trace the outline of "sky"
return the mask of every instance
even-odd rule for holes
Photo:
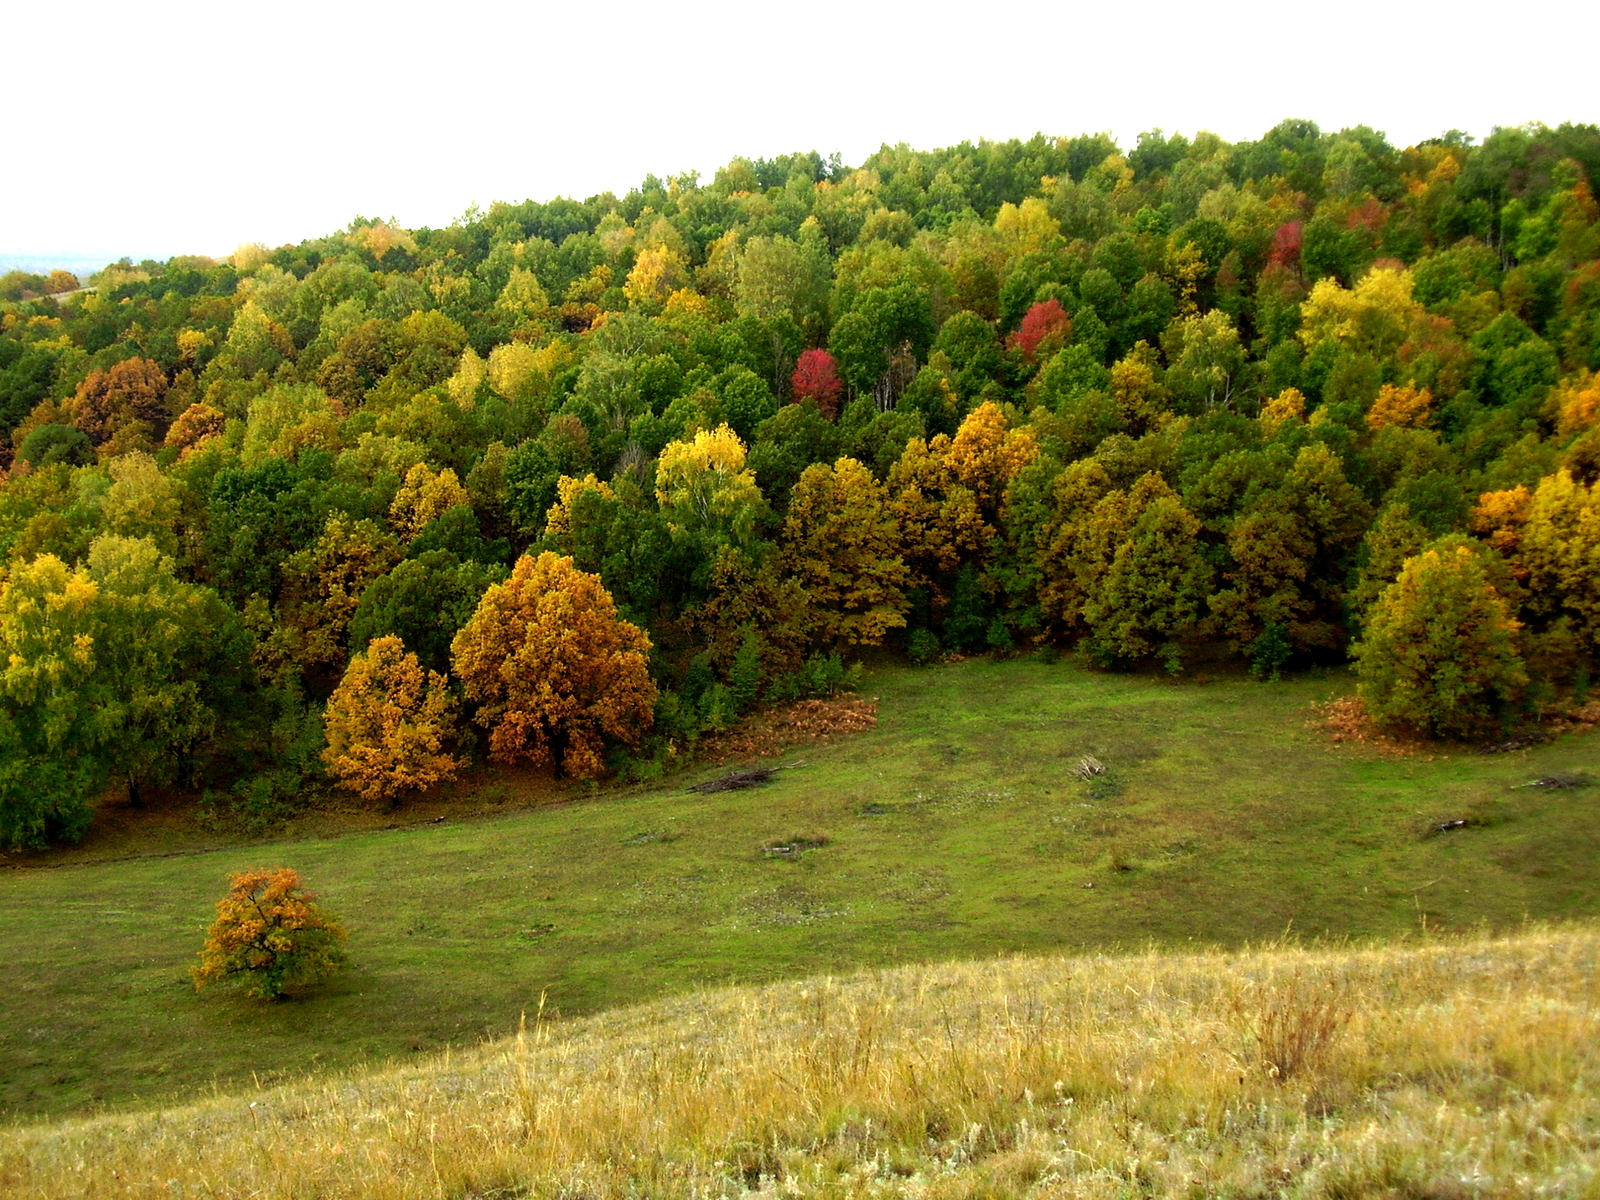
[[[706,180],[727,160],[814,149],[856,165],[883,142],[930,148],[968,140],[1109,131],[1128,147],[1149,128],[1253,139],[1285,117],[1308,117],[1327,129],[1370,124],[1402,147],[1453,128],[1481,137],[1496,125],[1600,121],[1588,54],[1600,29],[1600,5],[1527,0],[1519,5],[1358,0],[1319,5],[1268,2],[1092,4],[1071,0],[959,6],[830,0],[788,5],[720,2],[548,4],[471,0],[422,8],[295,0],[269,5],[89,0],[85,3],[10,5],[1,79],[10,101],[0,180],[0,257],[225,255],[242,243],[284,244],[332,232],[357,215],[393,217],[406,227],[447,225],[474,204],[628,191],[646,176],[698,171]]]

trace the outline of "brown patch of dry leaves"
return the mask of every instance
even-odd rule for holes
[[[1320,703],[1314,702],[1311,706],[1316,715],[1306,726],[1322,733],[1334,744],[1366,747],[1388,757],[1449,757],[1430,752],[1431,746],[1425,741],[1384,730],[1374,722],[1358,696],[1347,696]],[[1600,725],[1600,698],[1578,707],[1547,715],[1540,723],[1541,732],[1553,735],[1571,732],[1586,732]]]
[[[833,698],[800,701],[758,713],[725,732],[709,735],[700,741],[698,757],[717,763],[773,756],[790,746],[828,743],[839,738],[875,728],[878,720],[878,699]]]
[[[1552,718],[1546,722],[1545,726],[1551,733],[1586,732],[1600,725],[1600,699],[1591,700],[1579,707],[1571,709]]]
[[[1414,757],[1424,753],[1424,744],[1416,740],[1398,736],[1379,727],[1369,714],[1359,696],[1345,696],[1322,703],[1314,702],[1311,707],[1317,715],[1307,723],[1307,727],[1322,732],[1331,743],[1364,747],[1389,757]]]

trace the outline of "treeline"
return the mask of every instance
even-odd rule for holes
[[[90,292],[0,301],[0,427],[10,431],[0,515],[6,581],[0,599],[0,834],[14,843],[74,835],[106,781],[205,783],[234,806],[265,812],[328,768],[369,796],[427,783],[475,752],[595,774],[605,763],[647,773],[760,699],[835,687],[854,648],[887,644],[922,662],[944,653],[1073,649],[1106,669],[1231,656],[1260,674],[1356,655],[1372,712],[1429,733],[1469,736],[1587,690],[1600,629],[1600,271],[1600,128],[1499,128],[1480,145],[1457,133],[1399,151],[1374,132],[1287,121],[1252,143],[1146,134],[1127,152],[1102,135],[879,152],[855,170],[812,154],[730,163],[711,180],[650,178],[626,196],[495,205],[436,231],[371,220],[296,246],[106,267]]]

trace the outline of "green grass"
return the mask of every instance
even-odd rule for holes
[[[920,670],[884,669],[869,676],[865,692],[883,699],[879,729],[840,744],[791,752],[784,761],[803,764],[764,789],[698,796],[683,785],[718,772],[709,767],[659,790],[603,794],[517,815],[190,854],[0,874],[0,951],[9,976],[0,1045],[0,1110],[16,1118],[178,1096],[209,1088],[415,1054],[506,1032],[539,1004],[575,1015],[714,983],[761,981],[874,965],[1110,946],[1239,944],[1283,935],[1381,937],[1600,914],[1600,788],[1550,792],[1513,787],[1547,771],[1600,767],[1596,734],[1572,735],[1522,755],[1391,759],[1329,746],[1306,726],[1311,701],[1349,690],[1347,677],[1200,683],[1090,674],[1073,666],[977,661]],[[186,974],[230,870],[293,865],[350,927],[351,966],[320,994],[276,1005],[194,990]],[[1102,759],[1110,776],[1085,784],[1070,770],[1085,753]],[[764,845],[827,838],[793,855],[767,855]],[[1430,837],[1430,825],[1458,816],[1478,824]]]

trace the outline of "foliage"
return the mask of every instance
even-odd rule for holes
[[[1371,714],[1381,722],[1419,729],[1433,736],[1470,736],[1492,730],[1528,678],[1514,643],[1518,625],[1490,581],[1482,551],[1460,537],[1445,539],[1405,562],[1398,578],[1380,595],[1363,640],[1355,648],[1359,666],[1361,696]]]
[[[338,919],[315,904],[315,893],[302,887],[299,873],[289,868],[240,872],[231,876],[229,894],[217,903],[217,917],[210,928],[198,964],[190,970],[198,991],[217,982],[238,978],[247,996],[278,1000],[292,992],[311,988],[331,975],[345,959],[339,945],[348,935]]]
[[[613,599],[596,576],[575,569],[571,559],[548,552],[519,559],[508,581],[489,587],[472,617],[452,642],[453,668],[477,709],[474,720],[490,732],[490,755],[497,761],[556,765],[570,777],[589,778],[601,771],[603,745],[607,738],[633,745],[650,728],[657,691],[648,674],[649,638],[636,626],[618,617]]]
[[[107,267],[92,290],[50,299],[56,278],[10,275],[0,297],[0,546],[9,572],[48,556],[77,572],[102,535],[149,539],[182,583],[211,588],[254,639],[228,642],[220,675],[329,693],[368,641],[394,633],[435,672],[473,605],[517,553],[555,549],[600,579],[630,621],[654,637],[653,675],[673,681],[703,652],[724,686],[746,626],[760,630],[764,680],[834,648],[876,645],[908,626],[970,651],[1046,644],[1124,667],[1201,651],[1259,670],[1342,662],[1378,594],[1426,539],[1470,531],[1495,549],[1537,674],[1559,688],[1594,670],[1600,642],[1588,494],[1600,479],[1600,211],[1594,202],[1600,133],[1588,125],[1504,127],[1478,145],[1450,136],[1400,150],[1374,131],[1287,121],[1250,143],[1149,134],[1125,154],[1108,135],[880,151],[854,169],[799,157],[728,164],[712,181],[649,179],[633,193],[476,209],[447,230],[413,230],[371,219],[296,246]],[[222,760],[203,737],[180,773],[253,778],[258,764]],[[216,710],[216,732],[249,742],[247,704]],[[1148,477],[1171,494],[1130,499]]]
[[[905,625],[906,600],[903,589],[908,574],[897,549],[899,527],[889,505],[886,489],[856,459],[842,458],[831,466],[817,463],[807,468],[794,488],[784,530],[784,560],[790,572],[800,580],[808,595],[812,619],[817,623],[823,636],[853,645],[880,644],[888,630]]]
[[[398,636],[376,638],[352,659],[327,705],[325,763],[342,785],[368,800],[391,799],[405,790],[425,788],[454,775],[460,764],[442,746],[450,731],[453,703],[445,677],[435,672],[426,672]]]

